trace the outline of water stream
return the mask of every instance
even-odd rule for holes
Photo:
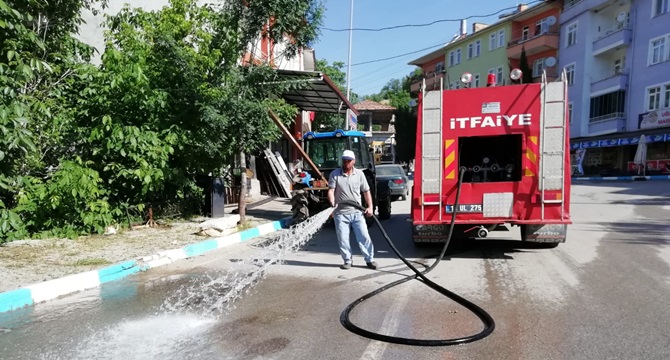
[[[332,207],[289,229],[281,231],[276,238],[257,244],[258,249],[247,258],[234,263],[231,270],[225,273],[208,273],[192,278],[164,300],[153,315],[130,319],[125,319],[97,330],[90,329],[82,339],[73,339],[71,344],[63,346],[54,352],[42,353],[42,359],[152,359],[156,358],[173,359],[198,358],[199,348],[208,346],[204,342],[205,334],[216,325],[219,319],[234,308],[234,303],[251,290],[267,273],[270,266],[281,263],[287,255],[300,249],[323,227],[332,212]]]

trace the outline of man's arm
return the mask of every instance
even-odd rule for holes
[[[373,205],[372,201],[371,192],[369,191],[364,192],[365,201],[367,202],[365,203],[369,205],[368,206],[365,211],[365,215],[368,216],[372,216],[373,214]]]
[[[327,196],[328,200],[332,207],[335,207],[334,190],[335,189],[330,188],[328,191]]]

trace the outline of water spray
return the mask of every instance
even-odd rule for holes
[[[359,335],[375,340],[399,344],[423,346],[448,346],[462,344],[480,340],[491,334],[496,326],[492,317],[484,309],[428,279],[425,275],[436,267],[444,256],[452,237],[457,211],[453,211],[447,239],[437,259],[432,265],[422,272],[418,270],[401,254],[393,243],[380,222],[376,216],[372,215],[374,220],[393,251],[403,263],[409,267],[415,274],[388,284],[361,297],[353,302],[341,313],[340,322],[347,329]],[[416,278],[420,279],[426,285],[458,303],[478,316],[484,324],[484,330],[477,334],[460,338],[428,340],[397,337],[375,333],[361,328],[352,323],[349,317],[352,310],[358,305],[364,301],[386,290]],[[458,209],[461,188],[465,172],[460,170],[455,201],[453,209]],[[365,209],[359,204],[351,202],[345,203],[363,210]]]
[[[218,274],[214,276],[207,274],[207,278],[203,281],[191,282],[181,287],[174,296],[163,303],[159,309],[165,312],[182,312],[186,310],[201,309],[202,315],[207,316],[217,315],[230,309],[233,303],[265,277],[270,266],[282,262],[287,255],[300,249],[321,229],[330,216],[334,208],[326,208],[326,209],[302,222],[294,225],[289,229],[284,230],[278,238],[264,246],[260,254],[255,254],[244,260],[238,261],[235,265],[233,270],[223,275]]]

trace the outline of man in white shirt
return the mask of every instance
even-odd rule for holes
[[[363,171],[355,168],[355,153],[350,150],[345,150],[342,155],[342,167],[332,171],[329,177],[329,183],[328,200],[333,207],[337,206],[333,213],[341,256],[344,261],[341,269],[350,269],[352,265],[352,258],[350,240],[350,229],[353,229],[358,244],[367,266],[372,269],[377,269],[377,264],[374,260],[374,247],[368,232],[366,222],[360,210],[350,205],[340,203],[347,201],[361,204],[361,192],[365,195],[367,207],[364,213],[368,217],[373,215],[372,199],[369,185]]]

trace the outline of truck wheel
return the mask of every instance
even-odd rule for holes
[[[390,218],[391,216],[391,200],[390,196],[387,196],[385,200],[380,200],[378,204],[379,210],[379,219],[385,220]]]

